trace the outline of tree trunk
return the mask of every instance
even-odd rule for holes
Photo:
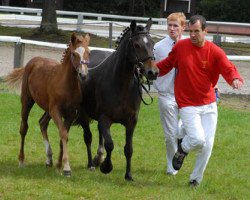
[[[53,33],[58,31],[57,18],[56,11],[56,7],[55,0],[43,0],[42,18],[42,23],[41,21],[40,30],[42,32],[49,33]]]
[[[135,0],[129,0],[129,9],[128,14],[129,16],[133,16],[134,14],[134,8]]]

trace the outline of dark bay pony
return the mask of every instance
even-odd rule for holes
[[[57,63],[56,61],[49,59],[40,57],[36,57],[30,60],[25,67],[16,69],[8,75],[5,79],[9,85],[14,85],[22,82],[21,93],[21,102],[22,106],[21,113],[21,123],[20,127],[21,145],[19,156],[19,164],[21,167],[24,163],[24,143],[28,128],[28,118],[31,108],[36,102],[45,112],[39,121],[42,134],[44,138],[46,149],[47,158],[46,165],[52,166],[52,153],[47,134],[47,130],[50,119],[52,118],[59,130],[60,144],[61,149],[58,161],[57,167],[61,168],[63,163],[63,171],[65,176],[71,176],[71,170],[69,162],[67,146],[68,132],[73,120],[76,116],[77,111],[82,99],[80,82],[84,80],[88,72],[89,49],[88,47],[90,38],[88,34],[84,36],[74,33],[71,36],[71,41],[65,52],[61,63]]]
[[[107,153],[105,160],[100,164],[100,170],[104,173],[109,173],[113,169],[111,158],[111,154],[114,147],[113,141],[110,132],[110,128],[113,123],[120,123],[126,128],[126,143],[124,147],[124,153],[126,157],[126,167],[125,180],[133,180],[131,173],[131,159],[133,151],[132,140],[135,127],[136,127],[141,100],[140,96],[142,91],[142,89],[135,74],[139,73],[149,79],[155,79],[158,74],[158,70],[154,63],[153,49],[154,43],[149,33],[152,23],[151,19],[149,19],[146,26],[137,25],[135,21],[132,21],[129,27],[125,29],[118,43],[118,47],[115,51],[96,67],[90,69],[86,80],[81,83],[83,98],[82,96],[83,102],[79,112],[79,117],[77,122],[84,128],[84,137],[88,152],[89,166],[99,164],[104,152],[103,144]],[[99,138],[99,145],[97,155],[92,164],[91,148],[92,134],[90,131],[89,123],[93,119],[98,122]]]

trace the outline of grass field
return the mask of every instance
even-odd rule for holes
[[[106,175],[102,174],[99,169],[90,172],[86,167],[87,160],[86,149],[82,135],[82,130],[78,127],[72,127],[68,143],[72,177],[66,179],[55,167],[45,168],[45,149],[39,128],[38,121],[43,112],[36,106],[32,109],[29,120],[29,130],[26,139],[25,151],[26,155],[26,165],[23,169],[18,167],[18,155],[20,143],[19,129],[20,117],[20,97],[15,94],[9,94],[1,85],[0,102],[0,186],[0,199],[74,199],[171,199],[198,199],[250,199],[250,170],[249,166],[250,156],[249,146],[250,132],[250,111],[238,111],[221,103],[219,107],[219,120],[213,152],[204,176],[203,182],[197,190],[190,189],[187,183],[194,164],[195,153],[190,153],[182,168],[176,176],[169,176],[165,174],[166,163],[165,158],[165,147],[162,129],[160,124],[158,111],[157,98],[154,98],[154,103],[149,106],[142,105],[133,141],[134,147],[134,153],[132,159],[132,174],[135,182],[128,182],[124,181],[125,167],[125,157],[123,153],[123,148],[125,139],[123,126],[113,125],[111,130],[115,147],[112,155],[113,171]],[[52,121],[49,128],[49,135],[54,155],[54,165],[57,159],[59,148],[59,139],[58,132]],[[98,136],[95,121],[92,125],[93,138],[92,154],[96,153]]]
[[[96,199],[115,200],[132,199],[153,200],[157,199],[196,200],[223,199],[227,200],[250,199],[250,169],[249,165],[250,159],[250,116],[249,97],[246,102],[243,96],[243,101],[235,97],[230,102],[222,100],[219,106],[219,114],[218,127],[213,152],[204,176],[203,182],[197,190],[193,190],[188,187],[189,176],[194,166],[195,153],[190,153],[184,163],[183,167],[176,176],[166,176],[165,171],[166,167],[164,138],[160,122],[156,96],[153,104],[149,106],[142,105],[138,122],[134,136],[134,153],[132,159],[132,174],[135,182],[126,182],[124,178],[126,161],[123,152],[125,141],[124,128],[119,125],[113,125],[111,130],[115,147],[112,155],[113,171],[106,175],[102,174],[98,168],[94,171],[90,171],[86,168],[87,156],[81,128],[77,127],[71,127],[68,146],[72,174],[72,178],[65,178],[55,167],[45,168],[45,149],[39,127],[38,121],[43,112],[36,106],[32,109],[29,120],[29,128],[25,145],[26,165],[23,169],[18,167],[18,156],[20,144],[19,126],[20,122],[20,96],[8,93],[4,85],[0,83],[0,199],[17,199],[21,200],[48,199],[64,199],[71,200]],[[19,36],[23,38],[54,42],[67,43],[71,33],[67,32],[61,33],[61,36],[36,35],[34,30],[0,27],[0,35]],[[52,121],[49,127],[49,135],[54,155],[54,165],[57,159],[59,150],[59,140],[58,131]],[[91,36],[91,46],[108,47],[107,39]],[[93,139],[93,156],[96,152],[98,137],[95,121],[92,125]],[[241,45],[239,55],[249,55],[249,48]],[[239,48],[228,46],[228,51],[239,51]]]

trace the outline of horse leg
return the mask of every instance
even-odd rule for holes
[[[111,122],[105,116],[101,116],[98,121],[98,129],[101,137],[102,135],[104,139],[104,146],[107,154],[105,159],[104,162],[101,163],[100,168],[101,172],[106,174],[112,171],[113,167],[111,159],[111,154],[114,147],[114,146],[110,132],[110,130]]]
[[[46,167],[51,167],[53,166],[53,162],[52,155],[53,155],[51,147],[49,141],[47,133],[47,130],[51,117],[48,112],[45,112],[39,121],[40,127],[41,132],[43,137],[46,150],[46,156],[47,158],[46,163]]]
[[[71,176],[71,169],[69,164],[68,151],[67,147],[68,135],[67,127],[64,125],[62,117],[58,109],[56,108],[54,108],[50,110],[50,115],[54,121],[59,130],[60,138],[60,142],[62,149],[61,147],[62,154],[63,168],[64,176]],[[58,164],[57,166],[59,166]]]
[[[126,159],[126,167],[125,180],[129,181],[133,181],[133,179],[131,173],[131,159],[133,152],[133,147],[132,143],[134,128],[135,130],[135,125],[136,123],[130,126],[126,126],[126,143],[124,147],[124,152]]]
[[[94,170],[95,168],[95,166],[93,162],[91,149],[92,139],[92,134],[89,126],[89,122],[86,122],[84,121],[80,123],[84,131],[84,136],[83,134],[85,145],[86,143],[87,150],[88,162],[87,166],[90,170]]]
[[[99,166],[104,160],[104,148],[103,141],[103,137],[100,131],[99,132],[99,144],[97,152],[97,154],[94,158],[94,164],[95,166]]]
[[[25,157],[24,152],[24,148],[25,138],[27,133],[28,127],[28,117],[31,109],[34,104],[34,101],[31,96],[27,95],[22,95],[21,100],[22,105],[21,112],[21,122],[20,127],[21,145],[19,155],[19,167],[23,167],[24,165],[24,159]]]

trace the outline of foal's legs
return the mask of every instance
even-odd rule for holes
[[[47,167],[51,167],[53,165],[53,161],[52,156],[53,155],[51,147],[49,141],[47,133],[47,130],[51,117],[48,112],[45,112],[39,121],[40,127],[44,141],[46,150],[46,157],[47,155],[46,165]]]
[[[24,150],[25,136],[26,136],[28,128],[28,117],[31,109],[35,102],[34,101],[32,97],[28,94],[21,96],[21,102],[22,106],[21,111],[21,120],[20,129],[21,141],[21,145],[19,155],[19,165],[21,168],[24,164],[24,157],[25,159]]]
[[[69,164],[68,151],[67,147],[68,135],[68,131],[64,124],[62,117],[58,108],[57,107],[53,107],[50,111],[50,115],[54,121],[59,130],[59,133],[61,141],[62,148],[63,154],[62,159],[64,167],[63,166],[63,171],[65,176],[70,176],[71,174],[71,169]]]
[[[101,163],[100,168],[101,172],[104,173],[108,173],[112,171],[113,167],[111,159],[111,154],[114,147],[114,146],[111,135],[110,134],[110,128],[111,124],[110,120],[106,117],[102,115],[99,119],[98,124],[98,129],[101,134],[99,135],[104,137],[104,146],[107,154],[105,159],[104,162]]]

